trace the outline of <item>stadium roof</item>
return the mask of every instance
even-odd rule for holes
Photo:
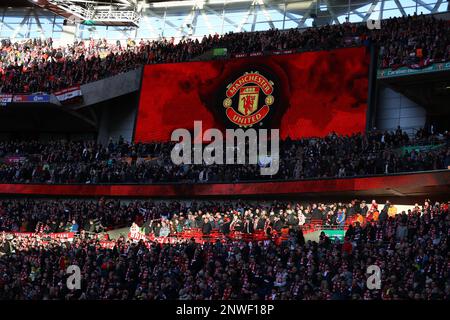
[[[37,1],[29,0],[2,0],[0,3],[0,7],[28,7],[33,4]],[[123,3],[128,2],[132,3],[137,2],[134,0],[95,0],[92,2],[103,3],[109,3],[107,4],[116,3]],[[161,2],[166,1],[168,0],[146,0],[146,2]]]
[[[140,15],[138,11],[137,0],[29,0],[25,1],[21,0],[19,1],[14,1],[13,7],[24,6],[34,6],[48,10],[73,22],[85,23],[86,22],[92,25],[121,26],[133,26],[137,27],[140,19]],[[9,3],[12,1],[6,1]]]
[[[200,38],[208,34],[249,31],[261,31],[273,28],[281,29],[300,28],[330,24],[338,24],[346,21],[363,23],[371,19],[384,19],[422,13],[431,14],[449,11],[450,0],[176,0],[172,1],[166,0],[0,0],[2,28],[0,23],[0,37],[15,38],[40,37],[42,36],[58,38],[61,34],[63,24],[71,27],[78,25],[75,36],[85,39],[90,37],[115,39],[140,38],[156,40],[166,36],[180,39],[185,37]]]

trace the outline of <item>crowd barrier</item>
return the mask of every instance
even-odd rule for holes
[[[176,233],[172,233],[167,236],[156,236],[152,234],[147,235],[140,231],[135,231],[127,233],[127,238],[133,242],[143,241],[149,247],[152,243],[169,244],[174,244],[193,240],[197,243],[217,242],[240,241],[250,242],[259,241],[273,241],[278,245],[285,241],[289,240],[289,228],[283,228],[280,232],[274,231],[268,232],[265,230],[257,230],[251,233],[232,231],[228,234],[224,234],[217,229],[213,229],[209,234],[204,234],[200,228],[190,228]],[[3,232],[18,238],[29,238],[37,239],[40,244],[46,244],[51,241],[70,242],[80,237],[80,233],[76,232],[48,233],[18,232]],[[303,235],[317,231],[330,230],[341,230],[346,231],[350,225],[356,222],[355,218],[346,219],[345,225],[325,225],[323,220],[316,219],[310,220],[310,222],[301,226]],[[116,242],[109,239],[108,233],[96,233],[85,232],[94,240],[98,240],[97,244],[101,247],[111,249],[115,246]]]
[[[184,230],[181,232],[169,234],[168,236],[162,236],[156,237],[152,234],[146,235],[141,232],[129,232],[127,236],[131,240],[137,242],[143,240],[144,242],[148,241],[162,243],[178,243],[193,240],[197,243],[215,242],[240,241],[250,242],[259,241],[267,241],[271,240],[280,245],[284,241],[289,240],[289,228],[283,228],[281,232],[273,231],[269,233],[264,230],[257,230],[252,233],[241,232],[237,231],[232,231],[228,234],[224,234],[217,229],[213,229],[210,234],[204,234],[200,228],[192,228]],[[334,230],[346,230],[350,222],[346,222],[345,226],[325,226],[322,220],[312,220],[311,223],[301,226],[304,235],[325,229]]]

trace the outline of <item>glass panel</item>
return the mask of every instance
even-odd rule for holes
[[[25,16],[12,16],[6,15],[4,18],[4,22],[10,24],[17,23],[21,23],[23,21],[24,17]]]
[[[223,26],[222,33],[223,34],[229,33],[230,32],[234,32],[236,28],[235,26],[230,24],[226,21],[225,21]]]
[[[218,19],[212,15],[208,15],[203,12],[200,12],[197,17],[197,19],[195,27],[195,35],[198,36],[213,34],[216,32],[220,32],[220,28],[222,26],[217,24],[222,21],[220,20],[222,19]]]
[[[299,27],[297,26],[299,25],[295,22],[291,20],[286,20],[285,23],[285,29],[290,29]]]
[[[63,25],[61,24],[56,25],[55,23],[53,30],[53,32],[61,32],[62,30]]]
[[[52,36],[53,39],[59,39],[61,37],[62,33],[61,31],[53,31]]]
[[[163,25],[163,20],[156,17],[148,16],[144,16],[140,23],[140,26],[137,31],[137,37],[140,38],[151,39],[155,39],[162,35]]]
[[[16,28],[20,26],[19,24],[8,24],[4,23],[2,27],[2,37],[3,37],[7,38],[12,37],[13,34],[15,29]]]

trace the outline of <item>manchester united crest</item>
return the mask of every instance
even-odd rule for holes
[[[263,120],[268,114],[270,110],[270,106],[274,103],[274,96],[272,95],[274,90],[274,83],[256,71],[252,72],[246,72],[232,83],[227,86],[226,97],[223,102],[223,105],[226,109],[226,115],[229,120],[240,127],[249,127]]]

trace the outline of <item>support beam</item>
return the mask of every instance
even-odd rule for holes
[[[300,20],[298,24],[298,28],[302,28],[304,25],[306,21],[310,15],[312,11],[312,9],[310,9]]]
[[[299,28],[300,28],[304,26],[306,21],[310,16],[314,9],[317,9],[317,1],[312,1],[314,2],[311,2],[310,6],[307,11],[303,16],[299,22]]]
[[[369,18],[370,16],[373,12],[375,8],[379,1],[380,0],[375,0],[372,4],[368,11],[364,17],[363,21],[366,22]]]
[[[202,7],[207,11],[215,15],[221,19],[223,15],[223,20],[229,24],[237,28],[239,27],[237,23],[226,17],[226,15],[219,14],[218,12],[205,5]]]
[[[245,16],[241,21],[239,24],[238,29],[237,27],[236,32],[241,32],[244,25],[247,22],[250,15],[251,14],[254,12],[255,8],[255,1],[253,1],[248,10],[246,15]]]
[[[15,39],[17,35],[21,30],[23,26],[27,23],[30,17],[31,9],[28,9],[26,13],[20,24],[15,28],[12,37],[11,35],[11,39]]]
[[[175,30],[177,30],[177,34],[176,37],[179,37],[181,33],[185,33],[183,34],[189,36],[192,34],[189,32],[187,32],[183,29],[185,28],[184,26],[189,24],[190,26],[190,28],[193,32],[193,25],[192,25],[196,17],[197,13],[197,7],[198,6],[194,5],[191,10],[189,14],[185,16],[185,17],[181,23],[181,25]]]
[[[313,1],[308,9],[304,14],[301,19],[292,14],[287,11],[287,4],[284,9],[285,10],[282,10],[278,7],[274,7],[268,4],[266,5],[269,9],[278,11],[286,17],[287,17],[292,21],[296,23],[298,28],[300,28],[304,26],[306,20],[309,16],[315,6],[315,1]]]
[[[164,21],[165,23],[166,24],[172,27],[173,29],[178,30],[179,30],[179,27],[174,24],[166,19],[166,18],[160,16],[154,12],[148,9],[147,8],[146,13],[147,13],[152,16]],[[187,34],[184,30],[184,29],[180,31],[185,35],[187,35]]]
[[[208,33],[211,34],[215,33],[214,32],[214,30],[204,9],[202,9],[201,8],[200,13],[206,24],[208,29]]]
[[[251,30],[253,32],[255,31],[256,23],[258,14],[258,10],[257,12],[256,7],[253,11],[253,20]]]
[[[431,12],[434,13],[436,13],[438,10],[443,1],[444,0],[438,0],[436,4],[432,10]]]
[[[363,14],[360,12],[356,10],[353,10],[353,13],[357,15],[361,18],[364,19],[364,14]]]
[[[424,7],[431,12],[433,11],[433,7],[430,7],[432,6],[425,3],[421,0],[414,0],[417,4],[423,7]]]
[[[271,16],[267,10],[265,5],[264,0],[260,0],[259,4],[268,23],[272,29],[275,29],[275,25],[274,24]]]
[[[407,16],[405,11],[403,7],[400,3],[399,0],[394,0],[395,3],[397,7],[400,11],[403,17]]]
[[[196,30],[196,27],[199,14],[199,10],[198,7],[196,7],[192,10],[194,10],[190,24],[191,26],[192,34],[195,34]]]
[[[288,17],[288,18],[296,23],[297,23],[298,26],[300,26],[300,19],[294,15],[286,11],[286,17]]]
[[[9,25],[7,23],[3,22],[3,26],[14,32],[15,29]]]
[[[336,24],[340,24],[340,23],[337,16],[334,11],[333,7],[330,5],[328,0],[324,0],[324,1],[327,6],[328,11],[329,11],[332,18],[332,20],[334,20]]]
[[[380,9],[379,18],[380,22],[383,18],[383,14],[384,10],[385,0],[382,0]]]
[[[128,7],[133,6],[135,5],[131,2],[133,1],[125,0],[117,0],[120,2],[124,5]]]
[[[42,36],[43,37],[45,38],[46,36],[44,31],[40,22],[40,20],[36,12],[37,11],[33,9],[33,15],[39,30]]]

